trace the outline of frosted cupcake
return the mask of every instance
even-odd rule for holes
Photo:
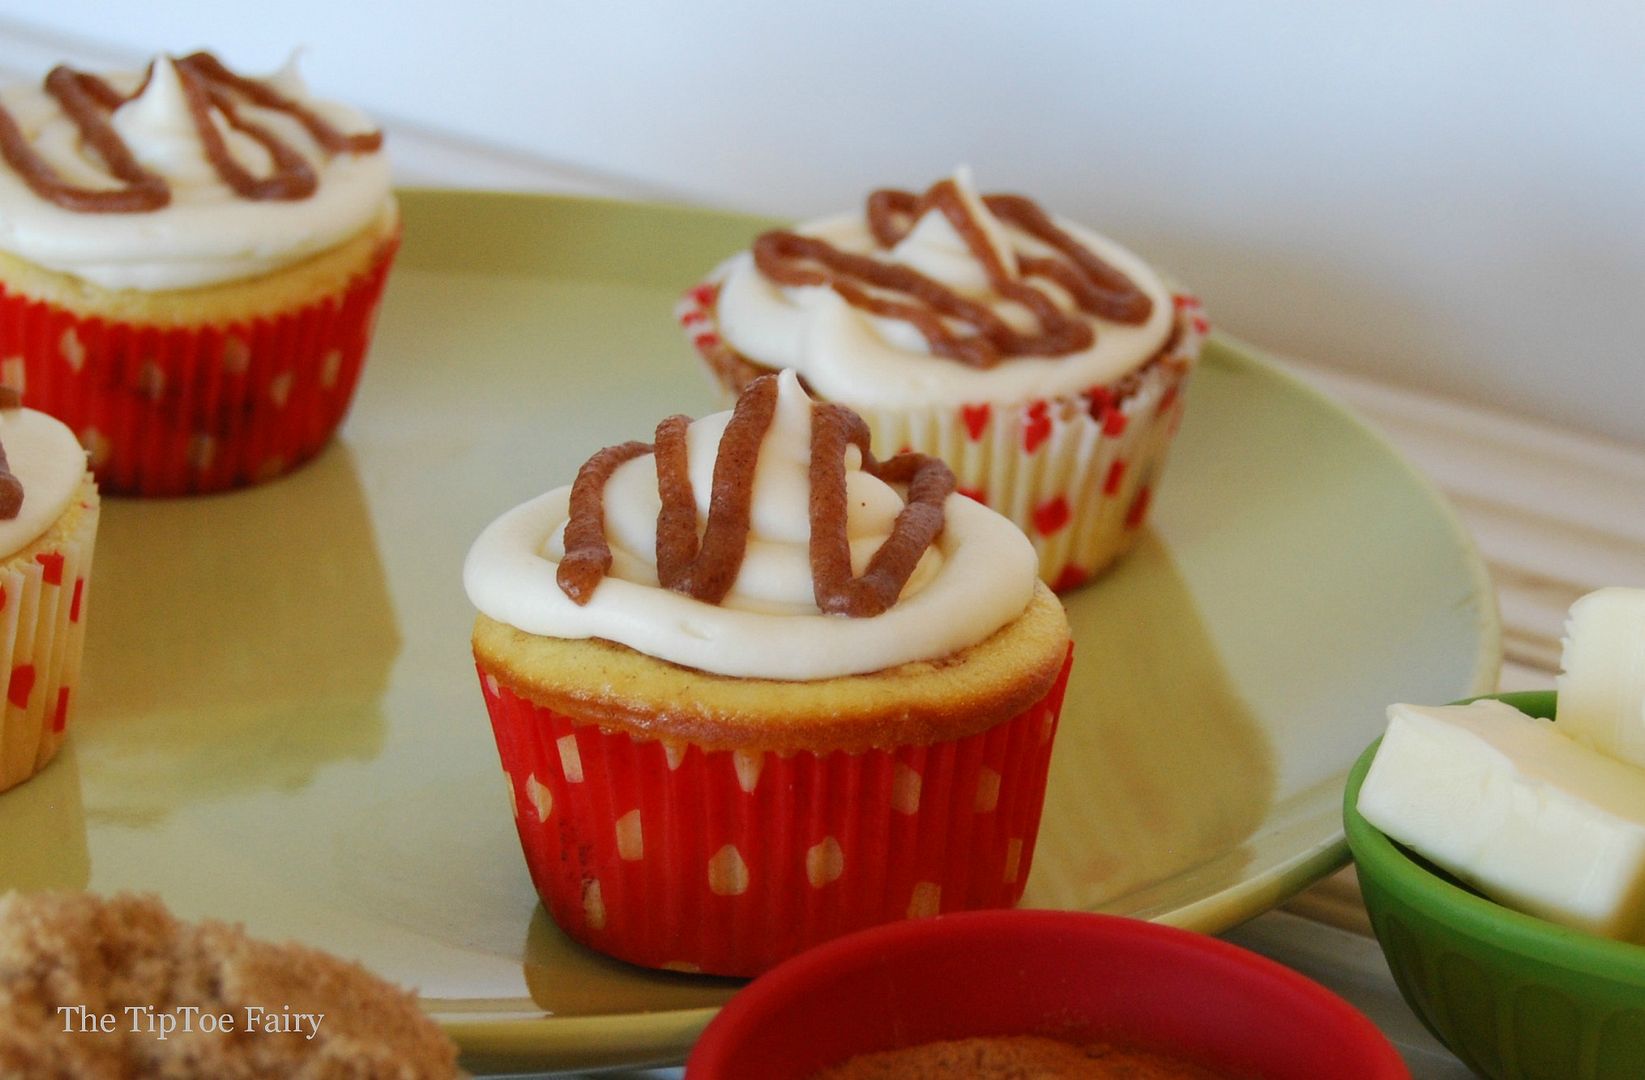
[[[888,920],[1016,903],[1028,874],[1070,651],[1067,622],[1056,599],[1035,580],[1034,552],[1016,528],[989,509],[953,495],[950,469],[918,454],[875,462],[862,420],[839,406],[813,404],[792,373],[751,381],[732,414],[664,420],[653,444],[630,442],[599,452],[573,483],[514,509],[488,527],[472,547],[463,576],[479,615],[472,642],[528,867],[549,914],[572,938],[636,964],[748,975],[825,938]]]
[[[18,407],[14,394],[0,388],[0,677],[5,679],[5,700],[0,717],[0,791],[19,784],[46,766],[59,750],[76,700],[99,504],[98,489],[86,469],[85,454],[67,427],[43,413]]]
[[[352,397],[400,228],[379,133],[354,109],[312,98],[291,67],[267,79],[244,79],[204,52],[177,59],[161,56],[142,72],[98,76],[58,66],[41,83],[0,90],[0,381],[74,429],[106,491],[162,495],[221,490],[275,477],[316,453],[339,426]]]
[[[1185,386],[1209,327],[1194,297],[1172,291],[1141,259],[1105,237],[1047,214],[1021,195],[978,195],[965,169],[921,194],[883,189],[869,196],[865,211],[764,234],[686,295],[677,316],[716,378],[733,391],[768,370],[794,369],[818,398],[847,405],[868,420],[876,453],[910,449],[942,458],[955,470],[961,492],[999,511],[1023,529],[1036,547],[1041,578],[1060,591],[1085,582],[1130,547],[1147,515],[1181,411]]]

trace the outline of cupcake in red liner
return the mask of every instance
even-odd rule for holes
[[[42,413],[17,407],[14,396],[0,392],[0,553],[0,673],[5,679],[5,701],[0,714],[0,792],[23,782],[44,768],[60,749],[76,701],[99,507],[98,487],[86,470],[85,454],[64,424]]]
[[[655,444],[629,442],[594,455],[572,484],[514,509],[484,530],[465,563],[465,586],[480,612],[472,642],[528,868],[547,911],[571,937],[636,964],[730,975],[751,975],[815,943],[868,925],[965,909],[1011,906],[1020,897],[1032,859],[1051,750],[1071,658],[1066,616],[1036,575],[1033,549],[1006,519],[952,492],[952,471],[921,454],[875,461],[862,420],[839,406],[812,404],[792,373],[751,382],[732,413],[659,424]]]
[[[1056,218],[1021,196],[977,194],[965,169],[922,194],[882,189],[869,197],[865,214],[840,216],[765,234],[684,295],[676,317],[718,383],[732,391],[774,369],[794,369],[818,398],[847,405],[867,419],[878,454],[908,449],[941,458],[955,470],[960,491],[1015,521],[1035,545],[1041,578],[1060,592],[1092,578],[1130,548],[1147,516],[1182,409],[1186,385],[1210,327],[1196,298],[1173,290],[1137,256],[1103,236]]]
[[[207,53],[159,58],[144,72],[97,76],[59,66],[38,86],[13,86],[0,93],[0,385],[68,424],[90,454],[92,469],[107,492],[174,495],[224,490],[277,477],[318,452],[345,417],[367,351],[375,313],[399,239],[400,223],[379,134],[352,108],[312,99],[291,68],[256,81],[235,74]]]

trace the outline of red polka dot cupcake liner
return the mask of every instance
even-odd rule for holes
[[[694,744],[639,739],[568,717],[523,698],[481,669],[481,678],[527,867],[547,912],[570,937],[594,949],[644,967],[749,977],[814,944],[872,925],[954,911],[1013,906],[1020,899],[1033,858],[1051,751],[1069,670],[1067,661],[1049,693],[1029,709],[979,733],[952,741],[861,752],[793,752],[706,750]]]
[[[64,741],[79,681],[94,545],[99,512],[98,488],[88,475],[74,496],[80,503],[79,514],[67,532],[57,529],[0,565],[0,671],[6,680],[4,711],[0,718],[0,791],[12,787],[34,775],[51,761]]]
[[[148,496],[169,496],[215,492],[275,479],[314,455],[329,441],[348,411],[369,344],[374,318],[398,242],[386,244],[374,265],[353,278],[341,294],[276,315],[244,321],[172,327],[88,317],[0,287],[0,383],[18,391],[26,405],[59,418],[78,435],[104,492]]]
[[[942,458],[955,472],[959,491],[1015,522],[1035,545],[1043,581],[1060,593],[1094,578],[1131,547],[1145,524],[1181,417],[1188,382],[1210,328],[1198,298],[1181,292],[1173,297],[1176,319],[1169,345],[1142,367],[1078,395],[1005,406],[984,403],[924,408],[878,409],[853,405],[870,427],[877,456],[911,450]],[[728,369],[714,309],[719,285],[712,279],[690,290],[679,304],[675,317],[712,371]]]

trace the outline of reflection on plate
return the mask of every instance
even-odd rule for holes
[[[97,674],[87,685],[80,744],[88,816],[95,822],[156,823],[182,802],[211,802],[236,791],[300,790],[326,762],[341,759],[371,760],[381,749],[384,728],[379,704],[401,641],[350,447],[336,444],[285,483],[206,498],[112,501],[98,537],[100,560],[94,617],[108,629],[88,644],[87,663]]]
[[[717,399],[668,317],[677,291],[762,227],[750,218],[646,206],[519,196],[411,191],[405,195],[406,239],[356,405],[339,444],[294,476],[231,497],[108,506],[75,755],[0,800],[0,853],[40,826],[40,793],[63,805],[63,826],[27,878],[0,860],[0,884],[86,881],[96,890],[155,890],[182,915],[235,918],[260,937],[290,937],[349,956],[419,991],[464,1045],[470,1066],[585,1067],[678,1059],[735,982],[637,971],[580,950],[543,918],[525,872],[466,644],[471,615],[458,574],[468,541],[500,511],[567,479],[595,448],[648,432],[661,415],[714,411]],[[1425,484],[1351,418],[1241,348],[1223,340],[1207,352],[1150,533],[1117,572],[1068,599],[1079,650],[1027,904],[1122,911],[1211,931],[1256,914],[1344,859],[1336,804],[1346,771],[1392,699],[1451,700],[1491,686],[1498,661],[1495,617],[1481,566],[1452,516]]]

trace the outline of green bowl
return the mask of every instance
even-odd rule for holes
[[[1645,946],[1608,940],[1518,913],[1486,899],[1385,836],[1357,813],[1356,800],[1380,740],[1365,751],[1349,775],[1344,801],[1345,830],[1373,928],[1404,999],[1434,1035],[1471,1068],[1485,1077],[1566,1080],[1645,1077]],[[1552,718],[1556,706],[1554,692],[1490,694],[1530,715]]]

